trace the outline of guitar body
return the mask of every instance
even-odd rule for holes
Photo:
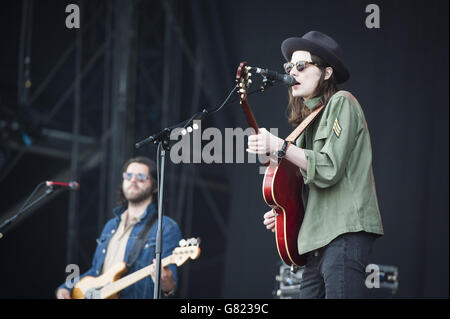
[[[298,251],[298,245],[297,240],[304,216],[304,209],[302,200],[303,178],[299,168],[287,160],[279,160],[278,166],[268,166],[265,173],[262,188],[263,195],[265,202],[277,213],[276,220],[275,233],[277,248],[280,256],[286,265],[293,265],[302,266],[306,264],[306,255],[300,255]]]
[[[116,264],[108,271],[102,275],[97,277],[88,276],[84,277],[76,283],[72,292],[72,299],[89,299],[93,297],[99,298],[101,296],[91,296],[90,293],[94,291],[100,292],[101,288],[119,279],[123,274],[127,272],[126,264],[124,262]],[[114,299],[118,298],[118,293],[107,298],[110,299]]]

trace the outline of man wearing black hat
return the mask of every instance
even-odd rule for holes
[[[310,31],[302,37],[291,37],[282,42],[281,49],[286,62],[284,66],[287,73],[294,77],[298,83],[289,89],[288,121],[296,127],[314,110],[321,105],[327,105],[313,122],[296,141],[296,145],[292,145],[263,129],[257,134],[249,137],[248,152],[259,154],[272,153],[281,156],[298,166],[303,176],[305,184],[303,198],[305,206],[305,215],[298,237],[298,253],[307,255],[307,262],[302,275],[301,290],[301,298],[365,298],[369,289],[365,286],[365,268],[369,261],[374,240],[384,234],[377,199],[372,167],[372,153],[369,132],[361,106],[352,94],[346,91],[338,91],[337,85],[349,80],[349,73],[343,61],[343,53],[338,43],[328,36],[320,32]],[[274,231],[275,217],[273,210],[264,214],[264,223],[268,229]]]

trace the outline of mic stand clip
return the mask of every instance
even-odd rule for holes
[[[263,78],[261,87],[260,88],[261,91],[259,92],[263,92],[270,88],[275,84],[275,80],[269,78],[263,75],[262,76]]]

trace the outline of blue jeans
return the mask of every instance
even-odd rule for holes
[[[365,285],[366,274],[365,270],[370,258],[374,241],[377,237],[372,234],[364,232],[357,232],[355,233],[347,233],[339,236],[327,245],[317,250],[311,252],[307,254],[307,262],[303,272],[300,287],[300,298],[305,299],[314,299],[321,298],[334,299],[351,298],[355,299],[368,298],[369,289]]]

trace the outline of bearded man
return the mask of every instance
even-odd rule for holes
[[[98,277],[112,269],[120,262],[127,263],[128,275],[151,264],[150,271],[151,276],[147,277],[124,289],[119,293],[119,298],[128,299],[142,299],[153,298],[154,291],[155,271],[154,263],[157,227],[156,223],[157,215],[157,169],[154,161],[145,157],[136,157],[128,160],[123,166],[123,179],[120,191],[119,200],[120,206],[113,210],[114,217],[106,223],[100,237],[97,241],[98,244],[93,258],[91,268],[78,278],[81,279],[86,276]],[[162,246],[162,258],[171,255],[181,239],[181,232],[176,222],[171,218],[164,216],[162,222],[163,241]],[[176,288],[178,279],[176,266],[172,264],[161,269],[161,289],[165,296],[173,294]],[[56,298],[61,299],[71,299],[73,288],[64,283],[56,290]]]

